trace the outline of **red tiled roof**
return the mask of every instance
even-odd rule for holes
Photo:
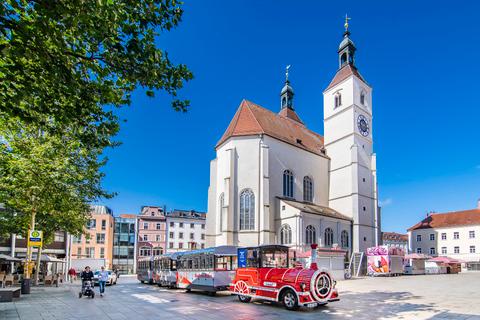
[[[359,73],[357,70],[350,65],[348,65],[343,68],[339,70],[334,78],[328,87],[324,92],[328,90],[332,87],[349,77],[349,76],[354,75],[370,87],[368,84]]]
[[[291,109],[287,107],[284,107],[279,113],[279,114],[281,117],[290,119],[299,123],[306,126],[301,120],[294,110]]]
[[[320,151],[324,146],[324,137],[307,129],[293,109],[287,113],[288,118],[274,113],[251,102],[244,99],[224,134],[216,146],[215,149],[231,137],[264,134],[280,140],[300,148],[317,154],[326,157],[328,157]]]
[[[404,241],[408,241],[408,235],[406,234],[400,234],[393,232],[382,232],[382,235],[383,239],[400,240]]]
[[[120,213],[119,218],[136,218],[137,216],[133,214],[121,214]]]
[[[468,225],[480,225],[480,209],[473,209],[471,210],[467,210],[461,211],[451,212],[440,214],[432,214],[428,217],[423,220],[407,230],[409,231],[419,229],[434,228],[455,226]]]

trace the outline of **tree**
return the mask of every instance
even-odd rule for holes
[[[40,124],[44,130],[54,135],[61,134],[67,127],[82,144],[96,148],[116,145],[111,139],[119,130],[119,120],[111,109],[130,103],[130,93],[139,86],[147,88],[146,94],[153,98],[155,89],[166,90],[173,98],[172,106],[176,110],[186,112],[190,102],[176,99],[178,89],[182,87],[184,82],[194,77],[184,64],[174,66],[165,52],[155,47],[155,37],[158,33],[176,27],[181,20],[182,11],[175,0],[5,0],[0,7],[0,112],[19,119],[26,124]]]
[[[97,201],[101,197],[110,198],[114,195],[105,191],[101,188],[101,181],[104,176],[99,169],[106,163],[106,159],[100,160],[101,153],[100,149],[84,148],[68,130],[61,136],[51,134],[33,127],[23,127],[21,121],[4,121],[0,117],[0,132],[2,133],[0,147],[0,203],[4,203],[9,210],[0,212],[0,236],[14,233],[27,237],[27,230],[34,227],[44,232],[44,246],[50,243],[56,231],[63,230],[73,234],[84,233],[84,227],[89,216],[90,208],[89,203]]]

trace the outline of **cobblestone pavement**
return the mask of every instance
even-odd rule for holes
[[[80,282],[65,284],[59,287],[51,286],[31,287],[31,294],[27,294],[8,303],[0,303],[0,319],[118,319],[233,319],[404,319],[459,319],[480,320],[480,272],[454,275],[431,275],[392,277],[368,277],[338,282],[337,286],[342,300],[312,309],[302,307],[297,311],[287,311],[281,304],[252,299],[251,303],[241,303],[236,296],[232,296],[227,292],[218,293],[215,297],[210,297],[202,292],[187,293],[182,290],[170,290],[153,285],[142,284],[136,280],[135,276],[121,276],[117,285],[107,286],[105,297],[100,297],[97,286],[95,289],[97,294],[94,299],[84,297],[79,299]]]

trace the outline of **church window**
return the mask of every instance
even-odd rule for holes
[[[223,192],[220,196],[219,209],[219,223],[220,231],[223,231],[223,216],[224,198],[224,194]]]
[[[348,248],[349,246],[349,236],[348,231],[344,230],[341,233],[341,247],[344,248]]]
[[[253,191],[249,189],[242,191],[240,198],[240,230],[254,230],[255,226],[255,197]]]
[[[360,101],[362,105],[365,105],[365,93],[363,92],[361,92],[360,97]]]
[[[291,244],[292,242],[292,234],[291,227],[287,224],[286,224],[282,226],[281,233],[281,244]]]
[[[305,176],[303,181],[304,195],[304,201],[311,202],[313,201],[313,182],[310,176]]]
[[[283,174],[283,194],[286,198],[287,197],[293,198],[293,173],[289,170],[285,170]]]
[[[335,96],[335,105],[334,107],[336,108],[341,106],[342,104],[341,94],[339,93],[338,92]]]
[[[316,243],[316,231],[314,226],[310,225],[309,224],[306,228],[306,244],[309,244]]]
[[[325,231],[325,246],[332,246],[333,244],[333,230],[330,228],[326,228]]]

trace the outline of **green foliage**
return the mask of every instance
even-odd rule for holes
[[[5,0],[0,7],[0,201],[10,210],[0,211],[0,236],[15,233],[25,236],[34,218],[38,229],[44,231],[46,243],[52,240],[55,231],[62,230],[75,234],[84,232],[84,227],[89,216],[89,204],[101,198],[109,198],[114,195],[103,190],[100,185],[103,175],[100,171],[107,159],[100,159],[103,149],[119,145],[112,139],[120,129],[118,117],[114,115],[115,108],[131,104],[130,95],[138,86],[146,89],[147,97],[154,97],[154,90],[166,90],[172,97],[174,110],[186,112],[190,102],[177,100],[177,90],[194,77],[184,64],[174,65],[163,51],[155,47],[156,35],[177,26],[181,19],[182,11],[175,0],[37,0]]]
[[[114,108],[130,103],[130,93],[139,86],[148,88],[147,95],[153,98],[155,89],[166,90],[174,99],[172,105],[175,110],[186,112],[190,102],[177,100],[177,90],[183,86],[183,82],[193,78],[192,74],[182,63],[176,66],[168,59],[167,53],[155,47],[156,31],[162,32],[177,26],[181,19],[182,11],[175,0],[85,0],[51,1],[5,0],[0,7],[0,111],[14,117],[19,117],[23,123],[39,123],[52,134],[60,134],[66,128],[70,128],[82,143],[95,147],[102,147],[116,145],[109,139],[119,131],[119,119],[105,107]],[[51,121],[45,121],[45,114]]]
[[[0,131],[1,135],[0,152],[0,203],[4,203],[9,210],[0,212],[0,236],[15,233],[25,237],[34,215],[36,223],[36,229],[44,231],[45,244],[49,243],[53,238],[55,231],[64,230],[70,233],[83,233],[86,222],[89,217],[90,208],[88,203],[94,202],[101,197],[110,198],[114,195],[101,189],[101,181],[104,176],[100,171],[100,167],[106,163],[106,159],[99,160],[101,153],[100,149],[84,148],[68,130],[62,136],[54,135],[31,126],[24,127],[20,121],[10,118],[0,118]]]

